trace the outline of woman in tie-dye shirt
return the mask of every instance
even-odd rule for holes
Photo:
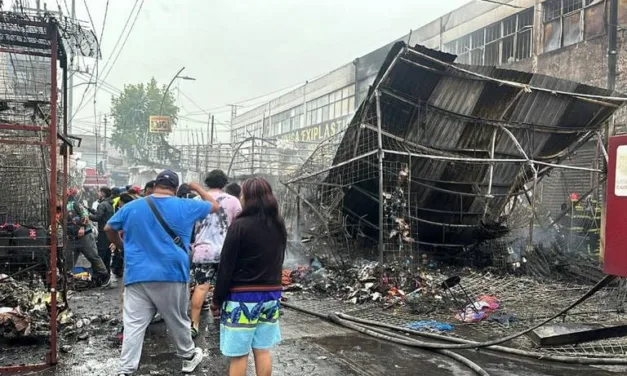
[[[222,170],[213,170],[206,176],[205,183],[209,189],[209,193],[213,195],[220,207],[216,213],[210,214],[198,224],[192,249],[193,251],[191,273],[195,286],[191,302],[192,337],[197,337],[201,310],[209,291],[210,285],[214,285],[223,244],[228,228],[233,220],[241,211],[241,205],[239,199],[223,192],[223,188],[228,184],[228,178]]]

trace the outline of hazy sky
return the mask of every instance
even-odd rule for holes
[[[197,81],[179,81],[175,85],[198,106],[183,96],[179,96],[180,115],[198,120],[194,122],[183,119],[179,120],[178,128],[205,128],[201,123],[208,117],[198,109],[212,109],[219,121],[226,123],[230,117],[229,103],[237,103],[296,84],[334,69],[407,33],[470,1],[468,0],[165,0],[145,0],[131,33],[116,62],[112,64],[112,53],[135,3],[141,4],[142,0],[76,0],[77,17],[88,22],[87,3],[98,37],[101,33],[107,2],[108,10],[102,41],[103,58],[100,62],[100,78],[120,90],[126,84],[145,82],[154,76],[159,83],[166,84],[182,66],[186,67],[183,74],[194,77]],[[94,107],[89,90],[82,108],[74,117],[77,130],[94,131]],[[96,97],[96,114],[110,111],[110,93],[102,89]],[[70,6],[72,0],[46,0],[49,9]],[[89,84],[75,87],[74,102],[75,110]],[[78,75],[73,85],[86,81],[89,76]],[[92,60],[80,61],[82,67],[95,65]],[[249,106],[261,103],[259,99],[243,103]],[[108,64],[111,69],[108,75],[101,69]],[[228,133],[221,133],[220,139],[228,140]],[[229,129],[225,124],[219,130]],[[36,0],[30,0],[31,7]]]

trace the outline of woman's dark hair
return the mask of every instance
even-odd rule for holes
[[[123,193],[118,197],[120,197],[120,201],[124,203],[125,204],[130,202],[134,200],[136,198],[131,195],[132,194],[127,193]]]
[[[207,174],[204,181],[207,187],[211,189],[223,189],[228,183],[228,178],[226,174],[221,170],[213,170]]]
[[[102,192],[105,197],[110,197],[112,193],[110,188],[106,187],[102,187],[100,188],[100,192]]]
[[[242,193],[244,199],[242,211],[238,217],[256,217],[265,222],[270,227],[274,226],[278,229],[282,236],[282,242],[285,247],[287,243],[287,232],[284,220],[280,214],[278,208],[278,204],[274,195],[271,187],[267,180],[259,177],[254,177],[243,182],[241,187]]]
[[[196,196],[191,190],[191,189],[188,184],[181,184],[178,189],[177,192],[177,197],[182,198],[188,198],[192,199],[196,197]]]
[[[236,183],[229,183],[224,189],[224,190],[226,193],[238,198],[240,197],[241,193],[241,187]]]

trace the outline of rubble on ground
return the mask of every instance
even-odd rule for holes
[[[41,279],[27,282],[11,278],[5,275],[0,275],[0,339],[6,340],[25,339],[45,340],[50,337],[50,293],[45,289]],[[77,329],[83,328],[87,329],[90,319],[77,319],[70,310],[64,306],[59,296],[57,317],[58,327],[61,333],[67,333]]]
[[[18,281],[3,275],[0,278],[0,337],[10,339],[26,337],[39,338],[49,337],[50,333],[50,328],[48,307],[49,303],[50,295],[43,289],[28,283]]]
[[[399,305],[409,305],[410,309],[418,313],[425,313],[440,306],[449,305],[442,282],[449,277],[432,262],[426,259],[420,266],[414,266],[401,262],[394,262],[386,264],[381,267],[378,262],[360,261],[349,267],[323,267],[322,263],[317,258],[311,260],[310,265],[284,270],[283,277],[284,292],[295,294],[323,295],[355,304],[362,304],[370,302],[377,302],[387,308]],[[464,269],[456,271],[467,272],[470,270]]]

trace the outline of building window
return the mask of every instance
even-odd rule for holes
[[[246,126],[243,126],[234,130],[233,130],[232,134],[233,138],[232,141],[235,142],[240,142],[247,137],[246,134]]]
[[[293,108],[282,112],[272,116],[271,119],[271,125],[266,133],[267,136],[273,137],[282,134],[288,133],[295,130],[300,129],[303,125],[303,104]]]
[[[354,112],[355,100],[355,86],[353,85],[348,86],[310,101],[307,104],[307,126],[315,125],[346,116]]]
[[[605,30],[603,14],[604,8],[604,0],[550,0],[543,3],[544,27],[544,52],[548,52],[578,43],[586,39],[603,34]]]
[[[529,8],[503,20],[476,31],[444,45],[444,51],[458,55],[456,62],[461,64],[484,65],[498,65],[505,64],[531,57],[534,13],[534,8]]]

